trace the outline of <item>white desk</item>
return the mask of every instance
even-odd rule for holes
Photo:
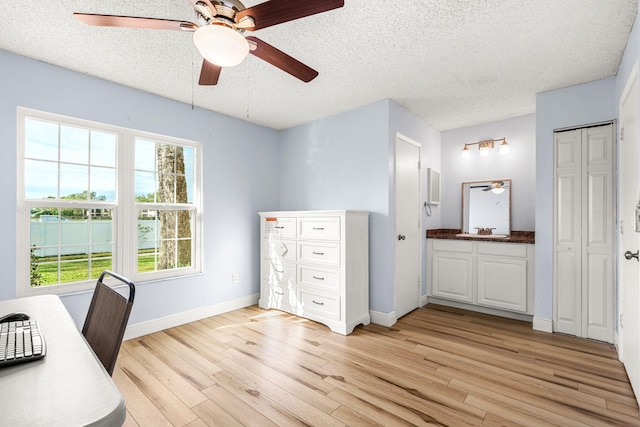
[[[121,426],[124,422],[126,414],[124,398],[90,348],[57,295],[46,295],[19,299],[0,301],[0,316],[12,312],[25,312],[38,321],[46,344],[46,355],[43,359],[0,368],[0,424],[8,426]]]

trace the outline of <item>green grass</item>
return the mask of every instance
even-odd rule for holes
[[[58,262],[57,257],[43,257],[38,259],[38,271],[42,276],[42,285],[44,286],[62,283],[68,283],[93,279],[97,279],[103,270],[111,270],[112,264],[111,254],[93,254],[91,261],[91,270],[89,273],[89,261],[85,255],[73,255],[61,257],[60,268],[60,281],[58,281]],[[144,251],[140,251],[138,258],[138,272],[143,272],[156,271],[154,252]]]

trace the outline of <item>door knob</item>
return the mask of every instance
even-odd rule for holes
[[[632,260],[630,259],[634,258],[638,261],[640,261],[639,255],[640,253],[640,251],[635,251],[637,252],[633,253],[630,251],[626,251],[624,255],[627,260]]]
[[[398,240],[405,240],[406,236],[402,235],[398,235]]]

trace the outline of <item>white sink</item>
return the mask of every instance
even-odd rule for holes
[[[459,233],[461,234],[456,234],[456,237],[468,237],[484,239],[502,239],[510,237],[507,235],[498,234],[484,235],[472,233]]]

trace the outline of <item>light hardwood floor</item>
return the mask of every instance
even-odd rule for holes
[[[374,325],[359,327],[348,337],[331,332],[325,326],[277,311],[265,311],[253,306],[125,342],[113,376],[127,403],[127,426],[361,426],[437,425],[442,426],[484,425],[497,426],[585,426],[640,425],[637,405],[624,370],[612,345],[533,331],[530,324],[430,304],[407,315],[391,328]]]

